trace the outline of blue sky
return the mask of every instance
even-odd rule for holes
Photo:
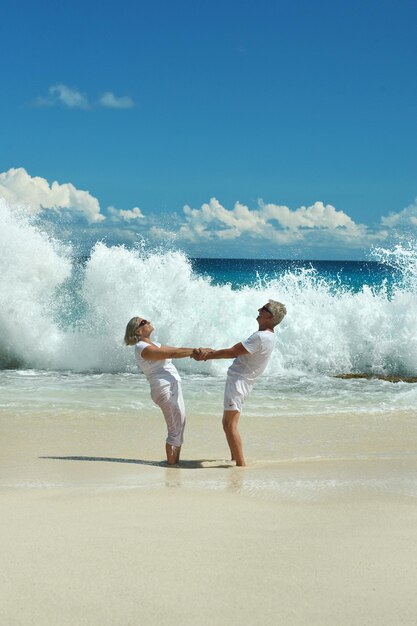
[[[85,247],[104,236],[108,242],[132,244],[140,235],[153,244],[169,243],[197,256],[231,256],[329,258],[364,258],[370,246],[417,236],[417,62],[417,1],[348,1],[208,1],[60,2],[25,0],[3,6],[0,33],[3,90],[0,102],[0,193],[10,204],[26,203],[46,224],[64,220],[66,233]]]

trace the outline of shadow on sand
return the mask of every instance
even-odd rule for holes
[[[201,468],[205,469],[210,468],[227,468],[234,466],[222,460],[209,460],[205,459],[199,460],[181,460],[179,464],[175,465],[170,465],[165,461],[153,461],[138,459],[117,458],[109,457],[77,456],[40,456],[39,459],[46,459],[72,461],[97,462],[136,464],[156,467],[190,469],[194,469]]]

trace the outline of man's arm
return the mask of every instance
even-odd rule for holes
[[[193,353],[193,348],[179,348],[175,347],[165,346],[158,347],[154,345],[150,345],[142,350],[141,355],[144,359],[153,361],[160,360],[164,360],[170,358],[181,358],[190,357]]]
[[[242,355],[250,353],[246,349],[241,342],[240,342],[229,348],[218,350],[202,350],[200,354],[201,354],[200,360],[224,359],[228,359],[235,358]]]

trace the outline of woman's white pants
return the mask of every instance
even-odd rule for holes
[[[185,409],[182,391],[181,382],[173,378],[166,384],[161,384],[156,388],[151,389],[151,395],[153,402],[161,408],[167,425],[168,435],[166,441],[169,445],[177,447],[181,446],[183,442],[183,437],[186,419],[185,418]]]

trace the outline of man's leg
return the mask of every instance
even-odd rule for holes
[[[241,438],[237,427],[240,415],[240,412],[235,410],[231,411],[227,411],[225,410],[223,414],[223,427],[231,453],[232,459],[236,461],[236,466],[246,466],[243,454],[243,450]]]

